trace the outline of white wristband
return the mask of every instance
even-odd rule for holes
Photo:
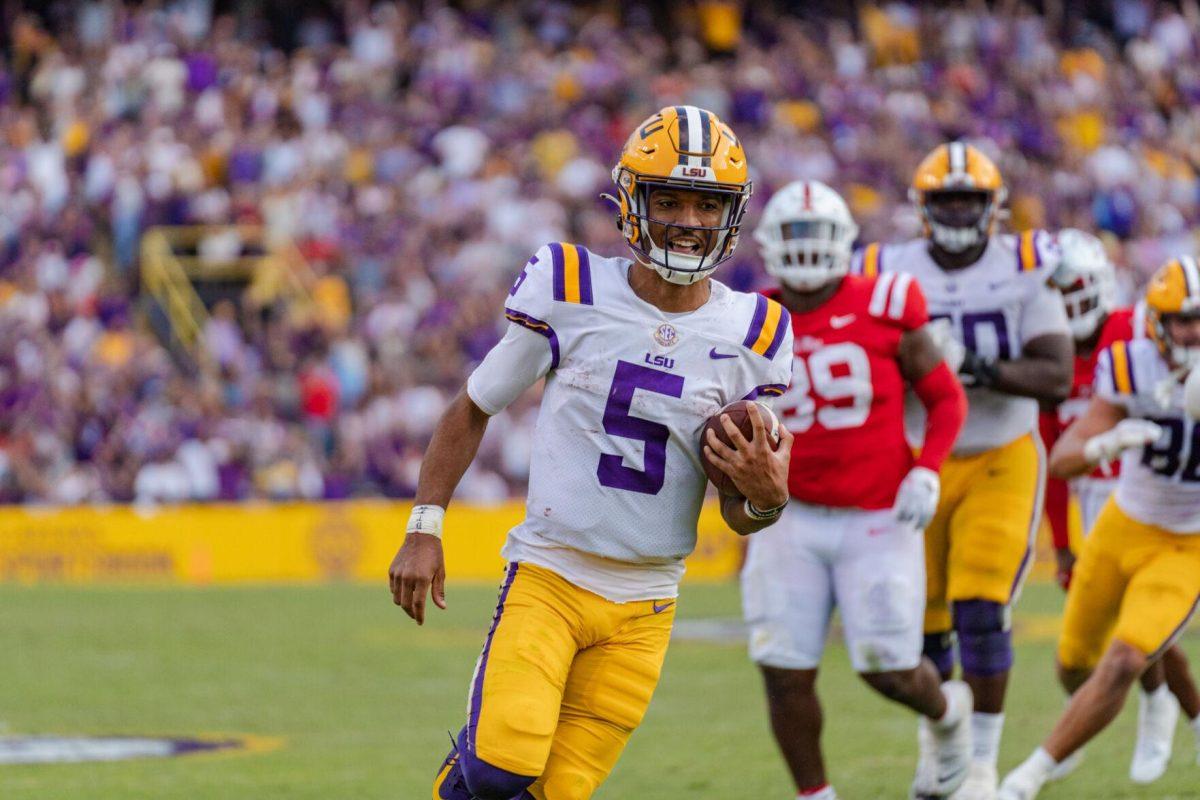
[[[430,535],[441,540],[445,508],[435,505],[425,504],[415,506],[412,510],[406,529],[407,533],[417,532]]]
[[[779,517],[787,504],[786,502],[772,509],[761,510],[757,508],[746,498],[744,505],[744,510],[747,516],[752,519],[758,521],[762,521],[773,520]]]

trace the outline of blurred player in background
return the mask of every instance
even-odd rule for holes
[[[1031,800],[1054,770],[1116,718],[1134,681],[1170,647],[1190,619],[1200,598],[1200,428],[1184,408],[1183,375],[1200,361],[1200,272],[1193,257],[1184,257],[1164,265],[1152,278],[1145,299],[1148,338],[1114,342],[1099,355],[1094,382],[1094,394],[1085,413],[1058,440],[1051,456],[1051,470],[1056,477],[1069,478],[1087,474],[1097,466],[1121,458],[1121,472],[1115,492],[1106,503],[1085,542],[1070,585],[1058,651],[1059,678],[1074,696],[1045,743],[1006,778],[1000,790],[1001,800]],[[1200,722],[1192,725],[1200,736]]]
[[[937,742],[940,760],[913,782],[915,794],[946,795],[963,783],[970,763],[970,689],[959,680],[943,684],[935,665],[921,654],[925,587],[922,529],[935,513],[939,491],[938,471],[963,424],[966,408],[963,390],[925,327],[929,315],[918,283],[905,273],[866,278],[847,274],[858,228],[841,196],[820,181],[801,181],[785,186],[770,199],[756,232],[766,270],[782,284],[767,294],[790,310],[796,351],[792,386],[779,404],[784,423],[795,435],[788,484],[793,501],[777,526],[752,539],[741,581],[752,656],[763,672],[773,730],[801,797],[831,800],[837,795],[827,781],[819,744],[823,716],[814,684],[834,606],[838,606],[853,667],[875,691],[920,713]],[[915,458],[904,436],[904,391],[910,385],[928,410],[924,450]]]
[[[1047,448],[1052,448],[1059,437],[1086,410],[1093,393],[1093,380],[1098,356],[1115,342],[1142,338],[1146,335],[1143,309],[1115,308],[1115,271],[1100,240],[1084,231],[1069,229],[1058,234],[1062,263],[1056,281],[1060,286],[1076,350],[1074,380],[1070,398],[1041,416],[1041,435]],[[1200,713],[1200,698],[1190,674],[1186,657],[1179,646],[1173,644],[1160,660],[1150,665],[1140,678],[1139,709],[1137,737],[1129,775],[1134,782],[1149,783],[1161,777],[1169,760],[1180,706],[1193,721]],[[1083,536],[1088,534],[1116,485],[1119,465],[1114,463],[1068,481],[1049,477],[1046,489],[1046,510],[1052,530],[1057,563],[1057,580],[1064,589],[1069,587],[1075,558],[1070,547],[1068,523],[1069,497],[1073,493],[1079,502]],[[1066,762],[1054,777],[1064,777],[1079,761],[1078,756]]]
[[[629,137],[614,171],[620,225],[637,261],[599,256],[577,245],[556,243],[540,248],[517,278],[506,301],[507,333],[477,368],[441,420],[425,456],[407,536],[388,573],[395,602],[421,624],[428,591],[443,609],[445,572],[440,536],[444,510],[477,449],[489,419],[544,376],[546,388],[534,438],[526,519],[510,532],[502,553],[509,563],[492,624],[470,688],[467,722],[434,782],[433,797],[443,800],[583,800],[605,779],[650,702],[667,648],[684,557],[693,550],[706,481],[700,460],[699,434],[708,417],[733,400],[781,394],[790,380],[792,337],[785,310],[763,296],[734,292],[709,277],[734,251],[750,190],[745,153],[731,130],[712,113],[693,106],[675,106],[653,115]],[[734,531],[749,534],[776,521],[788,499],[786,479],[791,437],[785,430],[778,451],[773,451],[755,409],[750,443],[729,423],[734,448],[720,447],[713,460],[732,478],[742,497],[722,497],[721,512]]]
[[[946,679],[953,673],[955,636],[964,678],[974,692],[973,759],[970,776],[954,797],[964,800],[988,800],[996,795],[996,764],[1003,724],[1003,703],[1013,658],[1009,614],[1032,560],[1033,541],[1041,518],[1044,455],[1037,433],[1038,401],[1057,403],[1067,397],[1071,385],[1072,345],[1061,297],[1046,281],[1058,265],[1051,235],[1032,230],[1018,236],[993,234],[1007,192],[995,164],[976,147],[955,142],[937,147],[917,168],[910,194],[924,221],[926,236],[896,246],[868,245],[857,259],[856,269],[868,277],[906,272],[919,280],[928,300],[931,319],[950,321],[943,345],[967,388],[968,412],[965,425],[942,471],[940,505],[925,533],[927,580],[925,651]],[[933,758],[937,744],[923,727],[920,737],[923,762]],[[922,410],[914,407],[909,423],[910,438],[917,439],[924,426]]]

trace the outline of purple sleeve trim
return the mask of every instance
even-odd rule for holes
[[[765,384],[757,387],[748,394],[742,399],[747,400],[754,400],[761,396],[780,396],[786,392],[787,387],[782,384]]]
[[[505,316],[509,321],[541,335],[547,338],[550,347],[552,359],[550,369],[556,369],[560,360],[560,346],[558,338],[553,328],[547,323],[517,310],[505,307]]]

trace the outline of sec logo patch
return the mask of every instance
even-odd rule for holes
[[[679,340],[679,335],[675,328],[669,323],[662,323],[654,330],[654,340],[661,346],[667,348],[675,346]]]

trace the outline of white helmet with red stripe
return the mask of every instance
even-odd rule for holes
[[[1058,234],[1057,241],[1061,254],[1061,264],[1053,276],[1053,281],[1062,292],[1070,327],[1074,338],[1079,341],[1088,340],[1115,305],[1116,280],[1114,268],[1107,256],[1103,243],[1095,236],[1078,229],[1065,229]]]
[[[844,276],[849,270],[853,244],[858,234],[858,228],[843,198],[832,188],[818,181],[796,181],[780,189],[768,202],[754,235],[768,273],[792,289],[800,291],[812,291]]]

